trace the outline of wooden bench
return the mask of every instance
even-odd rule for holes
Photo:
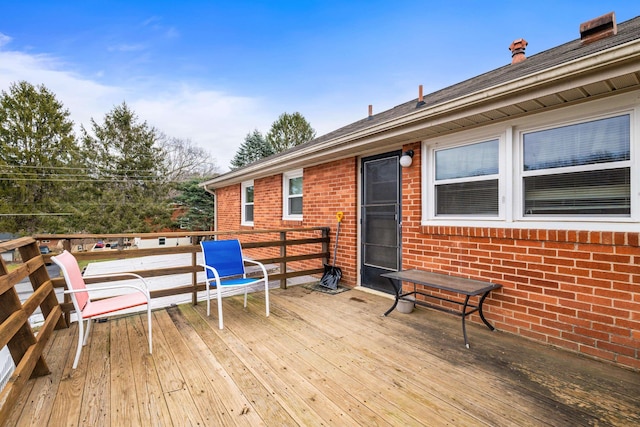
[[[413,269],[403,271],[380,274],[390,280],[396,293],[394,302],[391,308],[384,313],[385,317],[394,310],[400,300],[412,301],[416,304],[451,313],[461,317],[465,346],[469,349],[465,323],[466,317],[477,311],[484,324],[491,330],[495,328],[485,319],[482,308],[484,301],[492,290],[500,288],[499,284],[492,283],[420,270]],[[416,285],[420,285],[437,290],[465,295],[464,302],[416,290]],[[462,306],[460,311],[454,310],[422,300],[408,298],[412,296],[420,295],[425,297],[448,302]],[[414,291],[403,293],[402,282],[414,283]],[[474,296],[479,296],[478,304],[472,304],[468,301]]]

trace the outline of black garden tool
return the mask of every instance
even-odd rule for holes
[[[342,275],[342,270],[338,267],[336,267],[336,261],[338,244],[338,240],[340,229],[340,225],[342,220],[344,216],[343,212],[339,211],[336,215],[338,222],[335,241],[334,255],[333,260],[333,265],[324,264],[324,272],[319,284],[324,287],[334,290],[336,290],[341,279]]]

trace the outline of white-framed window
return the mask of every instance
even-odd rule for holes
[[[543,218],[600,219],[631,216],[631,114],[620,114],[612,116],[535,130],[521,132],[519,138],[521,158],[520,167],[522,204],[520,218]]]
[[[435,216],[486,216],[497,217],[499,213],[499,152],[500,144],[498,139],[491,140],[442,149],[435,149],[433,153],[434,167],[434,182],[433,193]]]
[[[303,220],[303,169],[287,172],[283,174],[283,219],[288,220]]]
[[[241,225],[254,226],[254,180],[249,180],[251,181],[246,181],[241,184]]]
[[[422,141],[422,225],[474,226],[487,225],[511,228],[568,229],[583,228],[591,230],[640,230],[640,136],[637,131],[640,127],[640,105],[633,97],[622,96],[614,100],[596,101],[588,106],[582,105],[559,111],[546,112],[455,134]],[[496,164],[496,140],[498,160]]]

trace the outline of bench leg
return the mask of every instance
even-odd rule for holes
[[[388,279],[391,283],[393,288],[394,288],[396,294],[395,296],[395,300],[393,304],[382,316],[385,317],[389,315],[396,307],[398,303],[398,298],[401,293],[402,289],[402,286],[397,284],[396,283],[393,279],[389,278]],[[398,283],[400,283],[399,280]]]
[[[484,324],[492,331],[495,329],[485,318],[483,312],[483,304],[490,291],[487,291],[487,292],[483,294],[479,302],[478,309],[479,315]]]
[[[389,315],[396,307],[398,303],[398,298],[397,295],[393,304],[383,315],[383,317],[385,317]]]
[[[462,327],[464,340],[466,348],[469,349],[470,347],[468,341],[466,330],[466,322],[465,322],[467,314],[467,310],[468,302],[470,297],[471,296],[467,295],[464,302],[462,312]]]

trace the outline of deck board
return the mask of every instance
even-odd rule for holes
[[[390,299],[357,290],[331,295],[294,287],[271,291],[271,316],[265,318],[263,294],[250,294],[248,308],[243,308],[241,295],[224,299],[225,329],[219,330],[216,316],[207,317],[205,304],[174,307],[153,311],[154,342],[153,355],[147,353],[146,314],[131,315],[92,325],[91,341],[84,349],[78,370],[71,370],[78,326],[55,332],[45,356],[53,374],[30,380],[10,419],[11,425],[110,425],[220,425],[229,426],[262,425],[316,425],[373,426],[414,425],[525,426],[564,425],[623,426],[640,424],[640,374],[498,331],[491,332],[481,324],[467,324],[471,349],[464,348],[459,318],[420,307],[410,314],[391,313],[387,318],[380,315],[391,305]]]
[[[257,328],[250,329],[254,339],[261,341],[272,351],[280,353],[285,366],[294,366],[323,396],[330,396],[341,409],[349,414],[350,421],[358,425],[390,425],[369,408],[364,405],[361,400],[355,398],[350,390],[362,389],[361,384],[354,382],[339,369],[327,361],[326,357],[320,356],[315,349],[321,337],[313,333],[303,333],[302,339],[295,333],[301,329],[301,325],[294,318],[275,315],[269,319],[269,323],[277,327],[279,334],[287,334],[286,341],[286,351],[282,351],[282,340],[272,340],[271,329]],[[235,330],[237,326],[245,324],[250,327],[249,323],[234,317],[229,322],[231,328]],[[311,341],[305,340],[308,335]],[[315,351],[309,351],[312,347]]]
[[[159,358],[158,370],[164,395],[166,399],[173,425],[178,425],[181,421],[185,425],[205,425],[204,420],[196,403],[197,395],[193,395],[189,382],[189,362],[194,361],[193,355],[183,340],[179,331],[166,311],[159,311],[154,313],[155,327],[159,339],[154,339],[154,359]]]
[[[294,344],[291,339],[286,339],[286,351],[283,351],[282,342],[274,344],[258,325],[263,321],[268,321],[272,319],[265,319],[264,314],[260,317],[252,316],[251,322],[235,321],[231,320],[225,328],[238,337],[251,337],[250,339],[242,338],[243,342],[249,344],[251,352],[267,365],[278,367],[275,376],[262,374],[263,380],[271,383],[280,385],[280,389],[287,391],[279,393],[289,407],[295,407],[301,413],[300,417],[306,417],[310,410],[314,418],[310,419],[302,418],[298,422],[307,423],[318,417],[329,425],[358,425],[353,418],[336,404],[330,394],[322,393],[310,379],[304,374],[304,370],[298,369],[289,369],[292,365],[288,360],[287,355]],[[269,372],[265,368],[264,372]]]
[[[93,322],[92,327],[92,337],[83,350],[81,357],[88,357],[88,363],[80,364],[78,373],[82,373],[86,369],[82,398],[77,401],[75,405],[80,404],[80,425],[107,426],[111,425],[111,385],[110,378],[111,372],[110,349],[110,325]],[[71,368],[76,349],[77,331],[74,327],[73,342],[71,343],[67,366],[65,370],[68,375],[77,375]]]
[[[210,323],[212,318],[206,319],[187,306],[181,306],[181,310],[193,325],[197,325],[200,334],[215,358],[223,368],[230,381],[234,382],[239,391],[247,401],[251,403],[253,409],[261,418],[274,425],[295,425],[296,423],[292,415],[285,411],[275,397],[275,391],[270,385],[260,382],[253,373],[252,367],[245,365],[243,360],[237,357],[228,345],[220,339],[218,327]],[[245,416],[246,412],[243,406],[240,410],[240,415]],[[232,407],[231,411],[237,413],[238,408]],[[205,309],[204,305],[199,305]]]
[[[460,349],[457,339],[449,339],[430,356],[424,343],[424,330],[417,331],[405,324],[405,317],[399,315],[393,319],[370,319],[377,324],[375,328],[357,322],[356,316],[370,316],[369,312],[354,313],[340,312],[337,318],[347,320],[354,335],[361,339],[350,343],[356,354],[370,353],[366,361],[393,368],[388,371],[390,377],[386,380],[395,382],[406,380],[402,388],[404,393],[411,392],[411,401],[416,399],[415,395],[431,394],[430,399],[441,399],[438,409],[451,405],[466,414],[475,414],[475,423],[485,423],[489,425],[520,425],[538,416],[539,408],[530,409],[531,403],[536,403],[535,399],[515,393],[512,388],[508,394],[502,382],[493,381],[495,376],[484,371],[481,365],[459,363],[451,364],[449,360],[440,358],[445,349],[454,348],[454,358],[460,360]],[[468,424],[474,420],[456,418],[453,413],[447,418],[457,424]],[[371,348],[367,345],[371,342],[376,342],[376,346]],[[323,317],[319,317],[312,320],[319,323]],[[509,413],[508,421],[504,417],[504,413]],[[305,309],[311,309],[307,301]],[[381,306],[375,313],[383,311]],[[402,372],[402,377],[396,374]]]
[[[110,363],[111,369],[110,382],[111,386],[110,401],[110,415],[112,425],[126,425],[129,423],[136,425],[143,425],[140,416],[140,409],[141,405],[137,398],[136,391],[136,384],[137,380],[134,376],[130,343],[126,325],[128,320],[125,316],[111,321],[111,334],[112,338],[110,342],[111,358]]]
[[[414,349],[416,337],[406,332],[402,334],[395,326],[390,330],[386,325],[397,321],[388,319],[371,319],[380,322],[374,329],[367,325],[358,324],[356,316],[342,311],[335,317],[348,325],[352,333],[348,338],[348,343],[341,346],[344,352],[367,355],[366,359],[356,360],[354,369],[358,371],[376,371],[375,378],[365,378],[366,384],[375,387],[376,381],[394,385],[387,391],[396,397],[396,401],[401,407],[418,413],[428,410],[432,417],[430,422],[435,423],[434,416],[438,415],[446,422],[461,425],[479,424],[494,425],[502,425],[502,412],[512,410],[513,404],[501,405],[492,394],[496,391],[481,383],[482,379],[477,376],[471,382],[468,373],[456,367],[451,368],[449,362],[442,362],[437,358],[424,358],[424,353]],[[512,413],[507,425],[527,421],[516,412]],[[328,317],[316,316],[312,321],[317,324]],[[334,348],[340,341],[339,334],[335,337]],[[422,374],[426,367],[426,372],[438,373],[434,375]],[[389,369],[379,370],[378,366],[384,366]],[[377,346],[371,346],[370,342],[375,342]],[[375,312],[378,318],[381,310]],[[445,371],[447,375],[438,375]],[[460,393],[461,387],[466,393]],[[307,302],[306,309],[311,309]],[[302,300],[297,304],[305,304]]]
[[[38,426],[46,424],[53,407],[62,374],[62,370],[67,356],[65,352],[54,352],[51,357],[46,360],[52,373],[50,379],[49,376],[42,377],[29,381],[16,406],[23,411],[15,411],[12,417],[7,420],[7,425],[22,426]],[[67,329],[58,332],[56,336],[49,340],[44,350],[45,354],[49,352],[54,345],[65,347],[72,341],[73,335],[71,329]]]
[[[132,356],[133,376],[135,380],[135,388],[140,410],[139,415],[142,424],[150,426],[163,425],[163,420],[169,417],[167,405],[162,395],[159,379],[154,361],[152,356],[148,354],[147,325],[146,317],[136,316],[127,317],[127,331],[130,343],[130,347]]]

